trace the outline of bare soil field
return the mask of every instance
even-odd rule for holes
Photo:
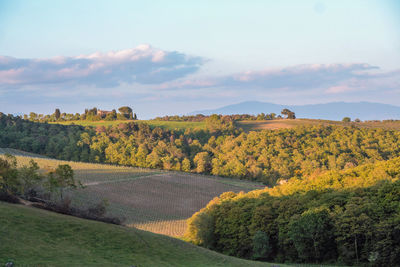
[[[268,130],[273,130],[285,128],[291,128],[297,125],[294,123],[289,123],[289,121],[283,120],[268,120],[266,121],[240,121],[236,122],[237,126],[237,127],[241,128],[246,131]]]
[[[186,228],[184,221],[197,211],[204,207],[210,200],[224,192],[231,191],[236,192],[247,191],[251,188],[262,188],[262,186],[246,183],[239,185],[234,181],[231,183],[227,183],[228,179],[173,172],[164,172],[145,175],[128,180],[115,180],[112,182],[86,183],[87,187],[74,195],[82,201],[86,203],[95,200],[99,201],[103,198],[110,200],[110,215],[126,218],[125,224],[131,225],[144,230],[148,230],[153,232],[175,236],[182,236]]]

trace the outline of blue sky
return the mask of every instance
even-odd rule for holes
[[[141,118],[170,114],[182,114],[195,110],[213,108],[242,101],[255,100],[284,104],[304,104],[337,101],[369,101],[398,105],[400,98],[400,0],[349,0],[215,1],[33,1],[0,0],[0,111],[8,113],[27,112],[31,111],[49,113],[56,107],[68,112],[82,112],[85,107],[116,108],[122,105],[131,105]]]

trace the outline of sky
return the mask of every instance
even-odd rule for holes
[[[62,112],[81,113],[86,108],[96,107],[109,110],[126,105],[131,106],[141,119],[164,115],[185,114],[195,110],[211,109],[244,101],[260,101],[281,104],[311,104],[341,101],[350,102],[365,101],[400,105],[400,0],[286,0],[276,1],[260,0],[238,1],[234,0],[202,1],[104,1],[0,0],[0,112],[17,114],[33,112],[49,114],[59,107]]]

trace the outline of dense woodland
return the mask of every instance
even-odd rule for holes
[[[225,193],[211,201],[206,207],[189,219],[189,229],[186,237],[194,243],[223,253],[240,257],[280,262],[335,263],[350,265],[377,266],[400,266],[400,157],[391,160],[368,164],[342,171],[332,171],[319,175],[292,180],[285,184],[269,189],[253,191],[246,194],[229,192]]]
[[[334,126],[297,127],[292,129],[270,130],[246,133],[235,128],[233,120],[228,117],[213,115],[206,119],[207,130],[196,130],[176,131],[150,127],[143,123],[130,122],[114,126],[83,127],[74,125],[70,126],[32,122],[4,114],[0,116],[0,147],[8,147],[49,156],[54,158],[77,161],[106,163],[210,174],[257,181],[270,185],[295,177],[300,177],[329,170],[340,170],[380,160],[385,160],[400,156],[400,131]]]

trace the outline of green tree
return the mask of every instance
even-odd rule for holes
[[[294,216],[291,220],[289,227],[289,235],[295,246],[299,257],[309,262],[318,262],[322,261],[326,252],[335,250],[333,239],[331,220],[328,211],[324,209],[313,209],[305,212],[300,216]]]
[[[57,121],[58,119],[59,121],[61,114],[60,109],[56,108],[58,109],[55,109],[55,111],[54,115]]]
[[[338,214],[336,218],[336,229],[338,248],[341,255],[341,260],[347,263],[351,263],[354,262],[358,264],[361,260],[367,259],[369,255],[364,252],[369,251],[366,247],[366,240],[370,239],[374,234],[372,227],[372,222],[368,213],[373,213],[373,210],[368,210],[372,207],[370,200],[366,197],[355,196],[350,199],[346,205],[344,211]]]
[[[188,220],[188,229],[185,235],[188,238],[194,243],[205,247],[210,248],[214,247],[215,240],[214,233],[214,218],[207,213],[196,213],[193,217]]]
[[[347,122],[345,123],[350,122],[351,122],[351,118],[349,117],[344,117],[342,120],[342,122]]]
[[[193,160],[196,166],[196,172],[199,173],[204,173],[209,172],[211,165],[210,158],[208,152],[200,152],[198,153],[197,153]]]
[[[26,198],[29,198],[31,192],[34,188],[35,187],[39,185],[43,178],[43,176],[39,174],[39,169],[40,169],[38,165],[35,161],[31,160],[30,161],[28,166],[24,166],[18,170],[18,174],[21,185],[20,190],[19,190],[21,195]]]
[[[205,119],[206,128],[212,133],[220,132],[221,133],[232,131],[234,130],[234,127],[232,119],[226,116],[224,117],[221,116],[216,114],[214,114]]]
[[[33,121],[37,120],[38,116],[36,113],[32,112],[30,112],[29,119]]]
[[[30,159],[29,165],[17,169],[17,161],[15,157],[11,155],[6,155],[4,159],[0,157],[0,196],[3,195],[7,196],[8,195],[16,196],[24,198],[29,198],[30,190],[32,190],[35,186],[39,186],[43,177],[43,176],[38,173],[39,168],[37,163]]]
[[[285,108],[285,110],[284,108],[281,112],[281,114],[287,117],[287,119],[295,119],[296,117],[294,112],[290,111],[290,110]]]
[[[182,171],[189,172],[190,172],[191,168],[191,163],[189,159],[188,158],[184,158],[182,162]]]
[[[11,155],[7,154],[6,153],[5,159],[1,158],[0,159],[0,198],[2,194],[3,195],[7,196],[8,195],[15,195],[20,187],[21,183],[18,179],[17,162],[15,157]]]
[[[117,119],[117,114],[115,109],[113,109],[112,112],[108,113],[105,118],[105,120],[110,121]]]
[[[257,231],[254,236],[253,239],[253,258],[256,259],[267,259],[271,252],[272,252],[272,248],[270,244],[269,237],[265,232],[261,231]]]
[[[63,200],[64,194],[63,195],[64,190],[68,188],[72,188],[75,189],[79,187],[83,187],[81,183],[79,181],[75,181],[74,177],[74,173],[73,170],[70,165],[66,164],[61,164],[63,165],[58,165],[57,169],[55,171],[49,172],[48,177],[47,186],[50,192],[58,191],[61,200]]]
[[[258,114],[256,118],[256,120],[265,120],[266,116],[264,113],[260,113],[262,114]]]
[[[127,106],[122,106],[124,107],[120,107],[118,110],[121,114],[122,115],[127,119],[133,119],[133,112],[132,108],[131,108]]]

